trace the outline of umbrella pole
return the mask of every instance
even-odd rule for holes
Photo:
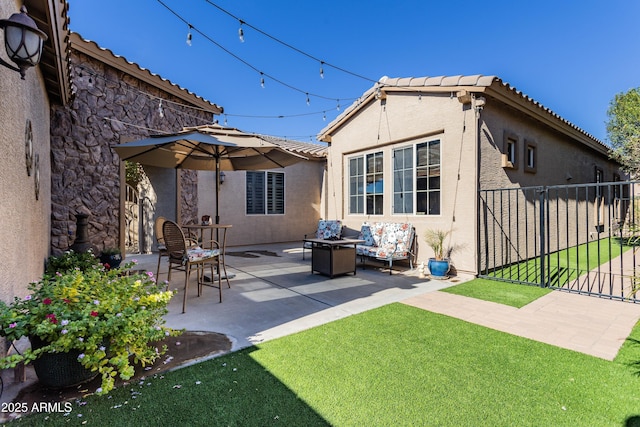
[[[219,155],[216,158],[216,170],[215,177],[216,181],[215,186],[216,190],[215,209],[215,224],[218,225],[220,224],[219,207],[220,180],[220,164]],[[219,241],[219,230],[220,229],[216,228],[216,241],[220,242]]]

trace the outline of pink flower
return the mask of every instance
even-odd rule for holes
[[[48,305],[49,305],[53,302],[52,301],[50,298],[45,298],[43,301],[43,304]]]
[[[57,319],[55,315],[56,314],[47,314],[45,317],[50,320],[51,323],[56,324],[58,323]]]
[[[18,325],[16,324],[18,323],[14,322],[9,324],[9,328],[14,328]]]
[[[90,315],[94,317],[96,317],[100,314],[99,313],[95,311],[91,311]]]

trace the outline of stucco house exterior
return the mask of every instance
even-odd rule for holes
[[[359,230],[363,221],[409,222],[415,226],[417,239],[417,262],[426,261],[432,256],[422,237],[427,228],[452,230],[451,243],[459,248],[451,258],[458,272],[478,274],[478,242],[479,190],[486,189],[618,181],[625,178],[618,164],[608,158],[608,146],[495,76],[472,75],[411,78],[383,78],[319,133],[318,139],[329,143],[327,183],[331,190],[323,217],[341,219],[349,229]]]
[[[226,171],[224,183],[220,187],[220,200],[219,205],[220,223],[234,225],[228,234],[227,244],[233,246],[296,241],[317,228],[318,219],[322,217],[323,205],[322,190],[326,175],[326,161],[327,147],[323,145],[281,139],[268,136],[261,137],[289,151],[308,158],[285,168],[263,171]],[[272,178],[282,180],[284,187],[283,194],[274,194],[278,199],[277,211],[254,212],[249,208],[252,192],[247,190],[247,185],[252,186],[251,176],[265,174]],[[209,215],[213,218],[215,211],[215,173],[208,171],[198,171],[198,211],[200,216]],[[265,196],[273,182],[267,179]]]
[[[3,154],[0,158],[0,216],[2,223],[0,234],[0,297],[7,302],[15,296],[25,296],[29,282],[39,279],[44,270],[44,263],[50,251],[51,200],[50,117],[52,106],[66,106],[71,100],[70,68],[67,33],[68,23],[66,2],[57,0],[25,0],[24,2],[12,1],[0,1],[0,18],[5,19],[18,12],[23,2],[39,29],[47,34],[48,38],[44,45],[43,55],[39,65],[26,71],[25,80],[21,80],[20,74],[5,67],[0,67],[0,97],[2,104],[0,111],[0,148]],[[8,61],[4,47],[4,33],[0,31],[1,57]]]

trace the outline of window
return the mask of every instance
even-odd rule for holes
[[[284,214],[284,173],[280,172],[246,171],[246,213],[250,215],[255,214],[269,215],[276,214]]]
[[[383,155],[381,151],[363,156],[354,157],[349,159],[349,214],[383,215],[383,193],[384,189],[383,182]]]
[[[508,168],[517,169],[518,161],[517,163],[518,155],[518,139],[516,135],[510,134],[505,134],[505,139],[504,139],[502,167]]]
[[[413,155],[414,147],[396,149],[393,151],[394,171],[394,176],[393,213],[400,214],[414,214],[413,179]]]
[[[417,144],[411,147],[398,148],[393,151],[394,157],[394,187],[393,191],[394,199],[393,213],[400,214],[440,215],[441,210],[441,144],[439,140],[435,140]]]
[[[536,152],[537,145],[533,142],[526,141],[525,146],[526,146],[525,153],[525,166],[524,168],[525,172],[535,173],[537,166],[537,150]]]
[[[416,214],[439,215],[440,211],[440,140],[435,140],[416,145]]]

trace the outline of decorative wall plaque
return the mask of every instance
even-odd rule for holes
[[[39,164],[39,156],[36,152],[35,156],[34,169],[35,189],[35,197],[37,201],[39,198],[40,183]]]
[[[25,133],[25,145],[26,163],[26,167],[28,176],[31,176],[33,165],[33,135],[31,121],[27,118]]]

